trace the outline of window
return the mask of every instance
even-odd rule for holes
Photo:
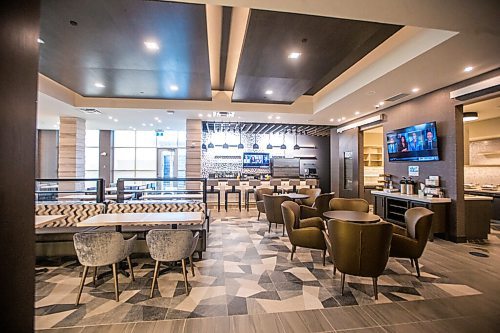
[[[85,178],[94,178],[98,177],[99,173],[99,130],[86,130],[85,137]]]

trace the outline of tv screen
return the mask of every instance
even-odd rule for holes
[[[386,134],[387,140],[387,148],[389,159],[389,161],[435,161],[439,160],[438,145],[438,139],[435,122],[431,122],[395,130]]]
[[[246,168],[268,168],[270,164],[270,162],[269,153],[244,153],[243,156],[243,167]]]

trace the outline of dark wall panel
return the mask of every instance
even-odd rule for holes
[[[3,332],[33,332],[34,304],[34,264],[35,260],[34,249],[34,192],[36,124],[37,74],[38,64],[39,1],[3,1],[0,13],[0,41],[2,48],[0,55],[0,98],[2,102],[0,113],[0,209],[0,248],[2,268],[0,276],[0,294],[2,298],[0,305],[0,326]]]

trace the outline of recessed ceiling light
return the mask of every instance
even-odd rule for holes
[[[279,120],[281,117],[279,116],[274,117]]]
[[[60,121],[57,121],[57,125],[60,125]]]
[[[162,123],[162,120],[158,119],[160,120],[157,120],[158,123]]]
[[[347,118],[345,117],[340,118],[343,120],[344,120]]]
[[[298,59],[301,55],[301,53],[299,52],[291,52],[290,54],[289,52],[288,58],[291,59]]]
[[[210,114],[211,113],[207,114],[207,117],[211,118],[213,116]]]
[[[170,85],[169,87],[171,91],[178,91],[179,89],[180,88],[176,85]]]
[[[45,42],[40,38],[38,38],[37,41],[39,44],[44,44]]]
[[[270,116],[269,114],[268,119],[272,119],[273,118],[271,114]]]
[[[54,123],[53,127],[56,128],[59,126],[55,124]]]
[[[340,118],[338,118],[337,121],[340,122],[343,120]]]
[[[356,110],[355,115],[359,115],[360,113],[361,112],[357,111]]]
[[[151,127],[155,125],[152,123],[149,124],[150,128]]]
[[[135,130],[133,131],[136,131],[136,128],[135,127],[131,129]]]
[[[385,103],[386,102],[382,101],[380,102],[379,103],[380,107],[381,106],[385,104]]]
[[[168,130],[170,130],[170,127],[168,126],[165,128]]]
[[[144,123],[142,123],[142,126],[146,126],[146,124]]]
[[[169,115],[174,115],[175,112],[171,110],[168,110],[167,113]]]
[[[266,90],[265,93],[267,95],[272,95],[273,94],[273,90]]]
[[[331,117],[329,121],[332,122],[335,120],[332,118]]]
[[[108,116],[108,119],[112,120],[114,118],[112,116]]]
[[[113,119],[114,122],[118,122],[118,119],[114,118],[116,119]]]
[[[100,82],[97,82],[93,85],[96,87],[100,88],[104,88],[106,86],[104,84]]]
[[[159,117],[154,117],[154,120],[159,120]]]
[[[129,129],[133,129],[133,127],[131,126],[129,126]]]
[[[414,93],[416,93],[421,89],[417,88],[413,88],[412,91]]]
[[[472,66],[468,66],[464,68],[464,72],[471,72],[474,68]]]
[[[160,47],[159,47],[158,43],[157,43],[153,41],[145,41],[144,44],[148,50],[154,51],[158,51]]]
[[[204,114],[200,113],[199,112],[198,117],[203,117],[203,115]]]

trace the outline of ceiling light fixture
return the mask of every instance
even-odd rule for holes
[[[205,143],[203,143],[201,147],[203,151],[204,150],[207,150],[207,147]]]
[[[146,126],[146,124],[144,123],[142,123],[142,126]]]
[[[291,59],[298,59],[301,55],[301,53],[299,52],[292,52],[288,54],[288,58]]]
[[[478,113],[476,112],[464,112],[463,115],[463,121],[466,122],[467,122],[479,119],[478,118]]]
[[[360,113],[360,111],[356,111],[355,114],[355,115],[359,115]]]
[[[116,119],[113,119],[114,122],[118,122],[118,119],[114,118]]]
[[[148,50],[154,51],[158,51],[160,47],[159,46],[157,42],[151,41],[145,41],[144,44]]]
[[[159,120],[159,117],[154,117],[154,120]]]
[[[273,90],[266,90],[265,93],[267,95],[272,95],[273,94]]]
[[[379,103],[380,107],[381,106],[385,104],[385,103],[386,102],[382,101],[380,102]]]
[[[203,117],[203,114],[199,113],[198,116],[199,117]]]
[[[170,115],[174,115],[175,112],[171,110],[167,110],[167,114]]]
[[[170,130],[170,127],[168,126],[165,128],[168,130]]]
[[[158,123],[162,123],[162,120],[157,120]]]
[[[338,117],[337,122],[341,122],[342,120],[343,119],[339,118]]]
[[[94,86],[100,88],[105,88],[105,85],[104,84],[100,82],[96,82],[95,84],[94,82]]]
[[[239,143],[237,147],[239,149],[244,149],[244,146],[241,141],[241,128],[239,131],[239,139],[240,139]]]
[[[281,146],[280,145],[280,149],[285,150],[287,148],[285,144],[285,139],[286,129],[283,133],[283,142]]]
[[[45,42],[40,38],[38,38],[37,41],[39,44],[44,44]]]
[[[282,117],[279,116],[274,117],[278,120]]]
[[[466,72],[471,72],[474,68],[472,66],[468,66],[466,67],[465,67],[463,71]]]
[[[413,94],[414,93],[417,93],[420,89],[416,87],[412,89]]]
[[[300,147],[297,142],[297,131],[295,131],[295,144],[293,148],[295,150],[300,150]]]
[[[256,133],[254,136],[254,140],[253,149],[255,150],[259,149],[259,146],[256,141]]]
[[[211,142],[210,142],[207,147],[207,148],[212,149],[214,148],[214,144]]]
[[[155,125],[152,123],[149,124],[150,128],[151,127]]]
[[[212,114],[208,113],[210,114],[207,114],[207,117],[210,118],[212,117]]]
[[[345,117],[340,118],[343,120],[344,120],[347,118]]]
[[[108,116],[108,119],[111,120],[114,118],[112,116]]]
[[[332,118],[331,117],[329,121],[332,122],[335,120]]]
[[[179,89],[180,88],[176,85],[170,85],[169,88],[171,91],[178,91]]]
[[[269,114],[268,119],[272,119],[273,118],[271,114],[270,116]]]

